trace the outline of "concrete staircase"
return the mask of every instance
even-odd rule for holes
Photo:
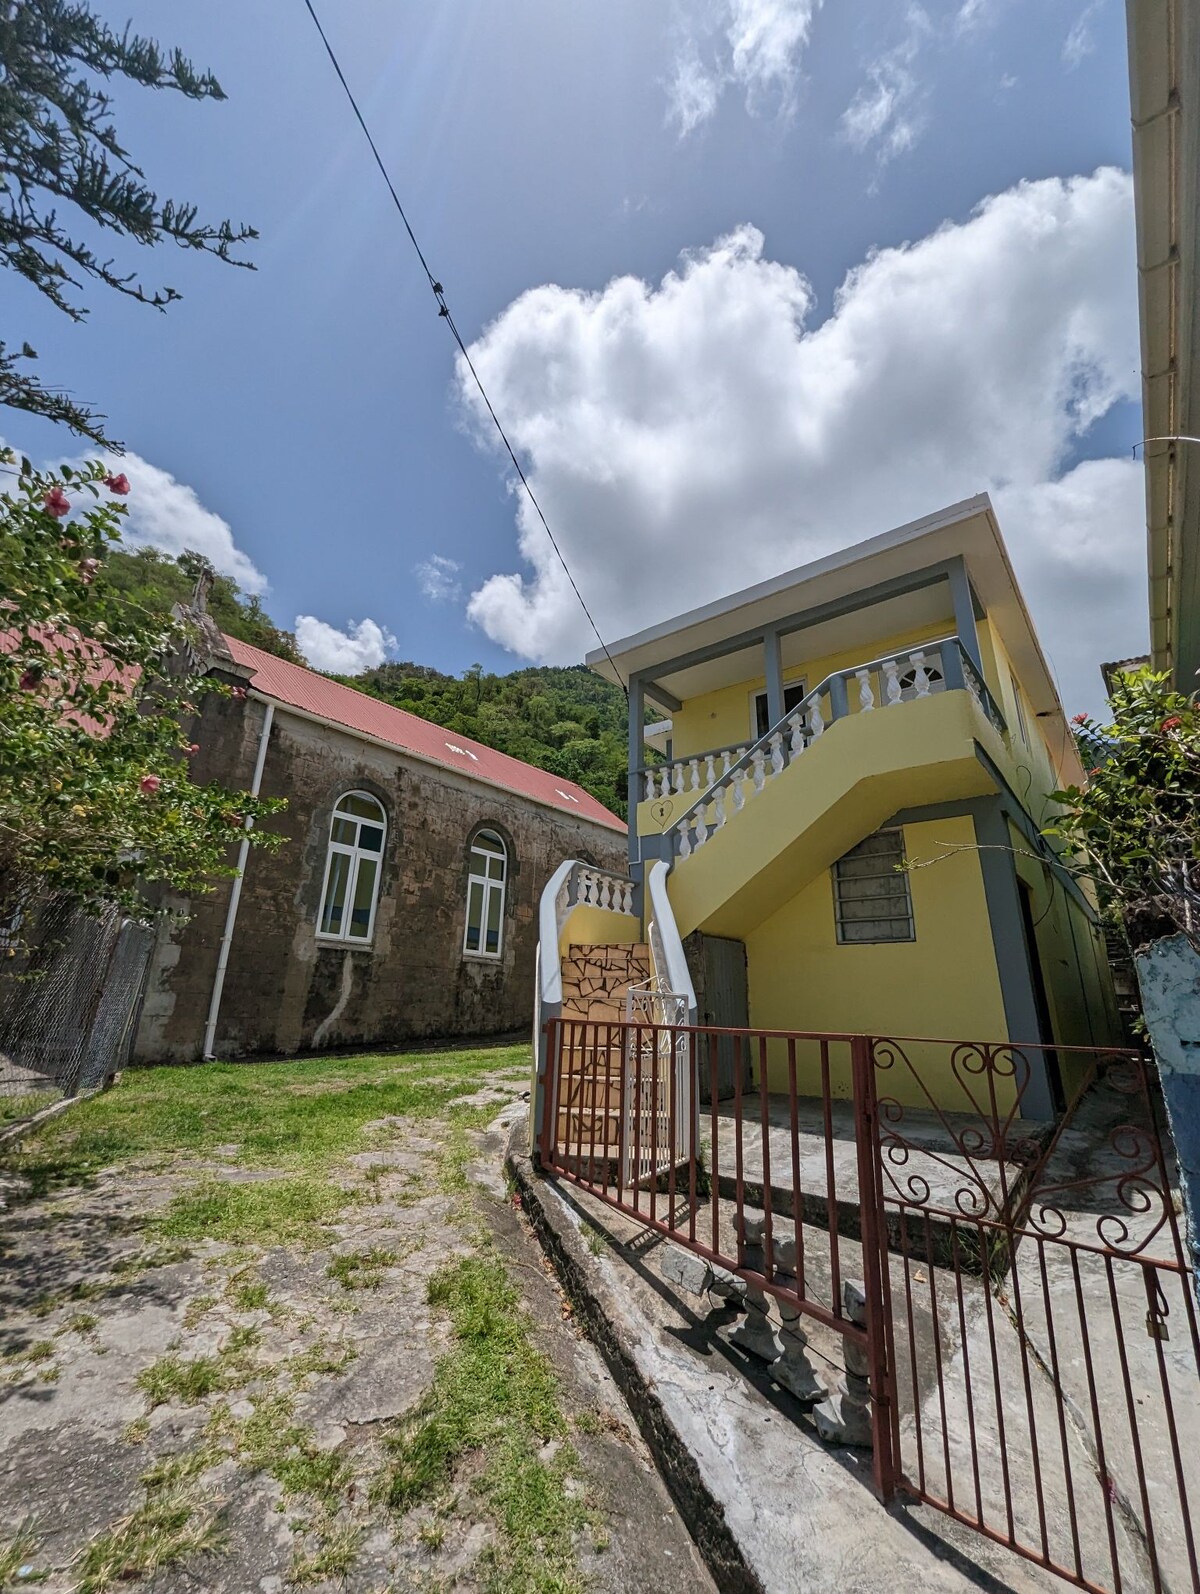
[[[562,961],[562,1017],[565,1025],[558,1093],[558,1141],[583,1173],[590,1163],[598,1175],[601,1162],[613,1162],[619,1156],[620,1090],[620,1035],[614,1035],[611,1047],[604,1031],[590,1030],[572,1038],[569,1025],[571,1019],[585,1019],[594,1024],[618,1023],[625,1019],[627,990],[651,979],[651,953],[646,943],[571,945]]]

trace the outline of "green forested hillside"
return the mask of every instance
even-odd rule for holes
[[[626,707],[623,691],[583,667],[530,667],[499,676],[474,665],[460,678],[413,662],[388,663],[354,677],[337,677],[352,686],[445,727],[580,784],[606,806],[624,816],[626,809]],[[149,548],[137,550],[116,549],[107,556],[98,580],[116,588],[147,609],[161,613],[190,598],[204,560],[186,551],[176,559]],[[294,636],[273,624],[257,598],[247,597],[230,578],[214,574],[207,601],[210,612],[224,631],[275,655],[303,664]]]
[[[219,626],[227,634],[293,662],[305,663],[292,634],[275,626],[257,598],[243,594],[234,579],[215,573],[201,556],[185,551],[177,559],[151,548],[132,550],[116,547],[105,558],[97,583],[127,595],[132,601],[153,612],[168,612],[176,603],[189,601],[201,570],[207,568],[213,578],[206,605]]]
[[[626,805],[626,703],[623,691],[583,667],[530,667],[502,675],[486,673],[476,664],[460,679],[417,664],[386,663],[355,677],[338,677],[347,683],[408,711],[580,784],[608,807],[624,816]]]

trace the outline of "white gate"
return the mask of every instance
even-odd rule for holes
[[[626,1000],[626,1040],[624,1100],[625,1144],[621,1180],[623,1189],[647,1184],[688,1160],[692,1147],[693,1119],[692,1084],[686,1033],[672,1033],[672,1027],[688,1024],[688,1000],[684,994],[656,989],[654,980],[628,989]]]

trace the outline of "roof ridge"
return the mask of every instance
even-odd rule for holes
[[[235,659],[255,668],[254,689],[299,711],[336,722],[350,734],[368,736],[472,779],[529,797],[569,814],[569,803],[579,810],[577,817],[625,830],[625,823],[580,784],[420,716],[372,694],[223,633]],[[345,716],[351,699],[412,728],[408,740],[378,733]],[[288,692],[279,689],[289,677],[295,684],[295,695],[308,697],[331,694],[335,702],[316,708],[302,702],[288,702]],[[455,758],[469,758],[481,768],[464,767],[433,748],[420,746],[434,732],[445,738],[444,747]],[[517,784],[502,777],[507,772],[514,776],[523,771],[542,778],[563,801],[555,802],[550,790],[537,791],[527,779]],[[327,711],[341,698],[344,713]],[[484,765],[498,765],[490,776]],[[256,679],[261,672],[269,678],[265,683]],[[284,677],[272,683],[269,677]]]

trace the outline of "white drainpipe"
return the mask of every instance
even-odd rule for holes
[[[237,868],[228,905],[206,1025],[202,1055],[205,1061],[214,1058],[213,1050],[231,944],[237,917],[243,881],[250,845],[249,832],[253,827],[253,817],[247,816],[244,826],[245,833],[240,845]],[[254,798],[259,795],[266,753],[273,722],[275,703],[267,700],[250,792]]]

